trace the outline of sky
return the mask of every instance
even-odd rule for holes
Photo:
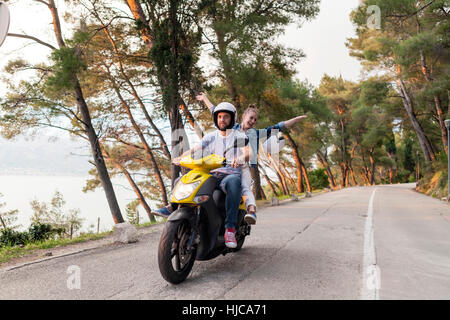
[[[280,34],[279,41],[290,47],[302,49],[306,56],[296,67],[298,73],[297,78],[303,81],[307,81],[317,87],[323,75],[340,76],[348,80],[358,81],[360,77],[361,67],[357,60],[349,56],[349,52],[345,45],[346,40],[354,35],[354,28],[349,19],[350,12],[358,6],[360,0],[322,0],[319,14],[314,20],[305,22],[299,30],[297,25],[290,25],[284,34]],[[51,26],[51,18],[47,8],[30,0],[10,0],[9,4],[11,19],[9,33],[23,33],[37,37],[56,46]],[[0,49],[0,71],[9,59],[23,57],[32,61],[42,61],[50,52],[46,47],[16,38],[8,37]],[[55,142],[49,142],[49,135],[44,135],[40,138],[40,143],[52,143],[52,147],[59,150],[58,145],[62,146],[72,143],[67,139],[60,139]],[[18,154],[27,144],[35,144],[36,140],[27,141],[19,138],[20,142],[17,149]],[[7,144],[10,152],[14,152],[13,143],[0,140],[0,146]],[[0,95],[5,94],[5,86],[2,82],[0,72]],[[86,161],[83,157],[79,157],[80,167],[84,169],[85,165],[81,166],[81,162]],[[57,5],[63,5],[64,0],[56,0]]]
[[[320,80],[325,73],[332,76],[342,75],[345,79],[357,81],[359,79],[361,67],[358,61],[350,56],[345,44],[347,38],[354,36],[354,28],[349,19],[350,12],[358,6],[360,0],[322,0],[319,15],[314,20],[305,22],[300,29],[295,24],[288,27],[284,35],[280,35],[279,41],[291,47],[302,49],[306,56],[297,66],[299,80],[306,80],[316,86],[320,83]],[[50,23],[51,19],[48,9],[30,0],[11,0],[9,5],[11,17],[10,32],[15,33],[23,33],[34,35],[43,40],[55,45]],[[8,58],[20,56],[25,52],[24,56],[31,60],[39,61],[40,57],[45,56],[49,53],[48,49],[37,44],[30,44],[24,48],[22,39],[8,37],[0,50],[0,67],[3,67]],[[5,89],[0,82],[0,94]],[[64,0],[56,0],[57,4],[62,5]]]
[[[298,76],[299,80],[307,80],[313,85],[318,86],[323,75],[337,76],[342,75],[344,79],[355,81],[359,80],[360,76],[361,67],[358,61],[354,58],[349,56],[349,51],[345,45],[347,39],[355,36],[354,27],[349,18],[350,12],[359,5],[360,0],[322,0],[319,15],[314,20],[304,23],[300,29],[295,25],[291,25],[286,31],[285,35],[280,37],[281,42],[293,47],[302,49],[306,56],[297,66]]]

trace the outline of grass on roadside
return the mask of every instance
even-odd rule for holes
[[[43,250],[85,242],[93,240],[98,240],[110,235],[114,231],[107,231],[102,233],[96,234],[84,234],[72,239],[65,238],[45,240],[40,242],[30,243],[24,246],[8,246],[0,247],[0,264],[5,263],[13,259],[22,257],[33,254],[40,250]],[[143,228],[160,223],[162,222],[148,222],[137,225],[134,226],[137,228]]]
[[[84,242],[92,240],[97,240],[102,238],[112,233],[111,231],[97,234],[85,234],[75,238],[71,239],[66,238],[56,239],[52,239],[34,243],[30,243],[24,246],[10,246],[0,247],[0,264],[7,262],[15,258],[17,258],[32,254],[39,250],[43,250],[52,248],[57,247]]]

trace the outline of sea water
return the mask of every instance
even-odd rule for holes
[[[29,201],[36,200],[49,204],[56,191],[61,193],[66,203],[62,209],[63,213],[68,213],[70,209],[79,209],[79,216],[85,219],[81,231],[88,231],[89,229],[97,231],[98,218],[100,218],[100,232],[111,230],[114,224],[111,212],[109,208],[103,188],[98,188],[94,191],[89,191],[85,194],[82,190],[86,183],[88,176],[26,175],[0,175],[0,192],[4,196],[0,198],[0,202],[6,203],[6,206],[1,209],[2,212],[17,209],[19,210],[17,224],[23,226],[19,229],[27,229],[31,223],[30,219],[33,214]],[[115,193],[124,219],[127,220],[125,208],[128,203],[136,199],[136,195],[125,178],[113,178],[112,181]],[[144,209],[139,208],[140,223],[149,221],[148,217]],[[147,200],[152,210],[156,209],[156,202]]]

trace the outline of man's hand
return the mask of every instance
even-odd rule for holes
[[[246,161],[248,161],[248,159],[246,159],[245,155],[234,159],[234,160],[230,165],[231,167],[236,168],[240,167],[244,165],[245,165]]]
[[[238,160],[236,159],[229,165],[234,168],[238,168],[240,165]]]
[[[210,101],[204,92],[200,92],[199,95],[196,95],[196,100],[201,101],[210,109],[214,106]]]
[[[201,92],[200,91],[199,95],[196,95],[196,100],[201,101],[203,101],[207,98],[205,93]]]

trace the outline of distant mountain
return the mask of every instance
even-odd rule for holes
[[[46,136],[40,136],[33,139],[25,140],[23,137],[15,140],[7,140],[0,138],[0,174],[50,175],[86,175],[88,170],[93,166],[87,161],[91,158],[89,145],[80,141],[74,141],[67,138],[59,138],[57,139]]]

